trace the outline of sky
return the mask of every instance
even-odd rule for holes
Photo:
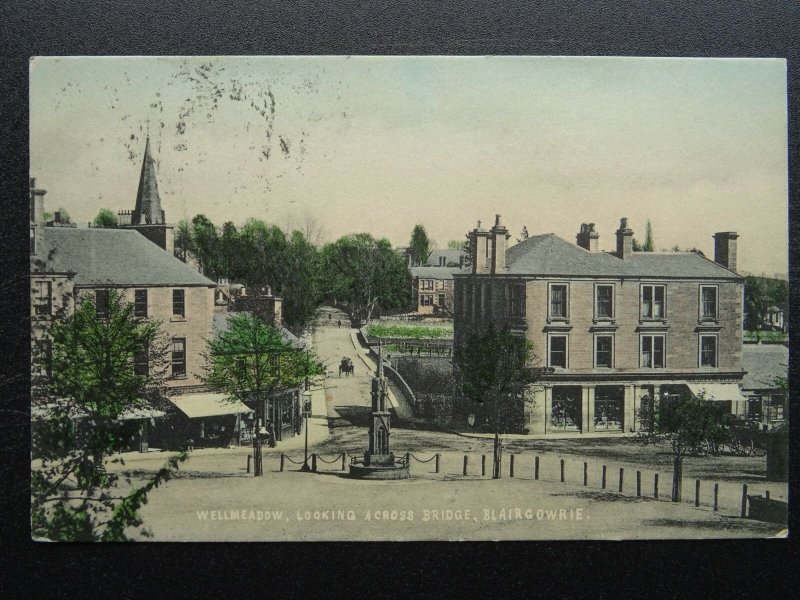
[[[30,70],[30,165],[50,212],[63,207],[77,223],[86,225],[103,208],[133,210],[147,134],[157,163],[160,194],[168,223],[203,214],[219,225],[255,217],[285,228],[310,228],[324,241],[363,231],[405,246],[415,225],[421,223],[438,246],[463,238],[480,221],[491,226],[497,213],[516,240],[525,226],[530,234],[553,233],[573,242],[582,222],[595,222],[601,249],[613,250],[620,217],[626,217],[640,242],[649,219],[657,250],[696,247],[712,258],[715,231],[739,232],[739,271],[785,275],[788,263],[786,62],[781,59],[676,59],[589,57],[109,57],[33,58]]]

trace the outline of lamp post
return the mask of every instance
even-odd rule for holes
[[[311,395],[308,374],[308,351],[306,351],[306,375],[304,381],[304,389],[302,393],[304,426],[305,432],[304,455],[304,462],[300,470],[302,472],[309,472],[311,469],[308,464],[308,419],[311,413]]]

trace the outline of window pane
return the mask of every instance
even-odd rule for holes
[[[656,318],[660,318],[664,316],[664,304],[665,288],[662,286],[654,286],[653,293],[654,298],[653,305],[653,312],[652,316]]]
[[[641,340],[642,347],[641,354],[641,366],[646,368],[652,367],[652,342],[653,338],[649,336],[643,336]]]
[[[600,336],[596,338],[596,365],[599,367],[612,367],[612,336]]]
[[[653,306],[653,290],[652,286],[642,286],[642,317],[652,317],[653,315],[652,304]]]
[[[566,358],[567,338],[564,336],[555,336],[550,338],[550,366],[566,368]]]
[[[178,289],[173,291],[173,316],[185,316],[184,301],[184,290]]]
[[[134,315],[138,317],[147,317],[147,303],[148,297],[147,290],[135,290]]]
[[[664,366],[664,338],[661,336],[654,336],[653,339],[653,367],[660,368]]]
[[[109,309],[109,294],[108,290],[95,290],[95,299],[96,309],[97,315],[101,318],[107,318]]]
[[[597,286],[597,316],[609,318],[612,317],[612,308],[613,288],[610,286]]]
[[[703,336],[701,339],[701,366],[705,366],[716,367],[716,337],[712,336]]]
[[[716,288],[710,287],[704,287],[702,290],[702,316],[705,318],[716,318]]]
[[[551,286],[551,316],[556,317],[566,317],[566,286],[561,285]]]

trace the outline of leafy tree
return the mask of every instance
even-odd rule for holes
[[[198,263],[202,272],[210,278],[217,278],[219,269],[219,246],[218,233],[214,225],[208,218],[201,214],[195,216],[192,220],[190,233],[191,247],[192,252]]]
[[[118,224],[116,215],[109,209],[105,208],[101,208],[94,220],[93,223],[95,227],[104,228],[114,228]]]
[[[58,210],[58,212],[60,217],[61,223],[66,224],[70,224],[72,223],[71,218],[68,212],[62,207],[61,206]]]
[[[137,512],[151,490],[170,478],[185,454],[174,456],[144,485],[125,494],[118,491],[118,475],[106,471],[106,461],[111,453],[120,449],[139,427],[136,421],[123,419],[127,410],[149,406],[145,398],[152,398],[160,392],[166,367],[166,341],[157,323],[134,317],[133,308],[115,290],[110,290],[107,305],[99,310],[89,298],[81,299],[72,315],[58,317],[51,327],[52,356],[34,355],[34,398],[47,404],[47,416],[32,427],[32,449],[36,460],[31,464],[32,536],[61,541],[125,541],[125,528],[143,525]],[[147,373],[134,367],[135,360],[144,356],[148,366]],[[49,376],[38,378],[43,371],[49,371]]]
[[[466,243],[462,240],[451,240],[447,242],[447,248],[449,249],[462,250],[466,250]]]
[[[423,266],[427,262],[432,250],[430,241],[423,225],[417,224],[412,231],[411,238],[409,245],[409,251],[411,255],[412,266]]]
[[[786,312],[788,308],[788,282],[778,279],[769,278],[761,276],[746,276],[745,281],[745,329],[756,332],[757,339],[766,325],[768,309],[772,306],[778,306]]]
[[[708,452],[708,448],[724,443],[729,438],[729,430],[726,422],[722,403],[707,400],[703,393],[696,396],[686,393],[676,397],[667,396],[661,399],[656,412],[646,408],[640,409],[640,421],[643,427],[639,438],[646,443],[662,440],[668,441],[671,445],[674,458],[672,501],[681,501],[683,459],[688,455]]]
[[[186,220],[181,220],[177,225],[175,232],[174,246],[175,250],[174,251],[176,256],[185,262],[192,248],[191,243],[191,232],[189,224]]]
[[[300,231],[294,231],[288,240],[286,256],[284,267],[290,275],[283,284],[281,292],[285,300],[285,306],[283,312],[283,319],[288,327],[294,329],[301,328],[313,318],[316,309],[320,302],[321,294],[319,278],[319,266],[320,258],[316,249],[305,237]]]
[[[392,248],[390,243],[385,239],[376,240],[369,234],[363,233],[345,236],[331,244],[327,244],[322,250],[320,271],[323,283],[323,296],[334,302],[342,302],[346,305],[351,319],[369,321],[376,311],[398,310],[408,306],[410,299],[410,275],[404,261]]]
[[[306,378],[322,373],[322,367],[310,353],[294,346],[282,336],[280,330],[269,325],[258,316],[246,313],[240,313],[228,318],[229,329],[208,343],[208,350],[206,354],[207,368],[205,379],[206,383],[227,393],[229,398],[239,400],[255,408],[256,416],[256,429],[265,422],[267,411],[266,404],[275,393],[299,386]],[[253,435],[255,476],[263,475],[260,436]]]
[[[535,354],[532,342],[523,337],[512,334],[507,327],[498,327],[491,323],[482,331],[473,333],[464,344],[457,347],[454,352],[454,365],[460,392],[468,400],[477,404],[481,416],[487,418],[492,429],[497,433],[522,428],[523,412],[527,386],[536,382],[539,376],[538,358]]]

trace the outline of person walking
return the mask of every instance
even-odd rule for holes
[[[340,318],[337,322],[338,328],[341,328],[341,321]]]
[[[273,448],[276,446],[275,428],[273,423],[270,419],[267,424],[267,439],[268,447]]]

